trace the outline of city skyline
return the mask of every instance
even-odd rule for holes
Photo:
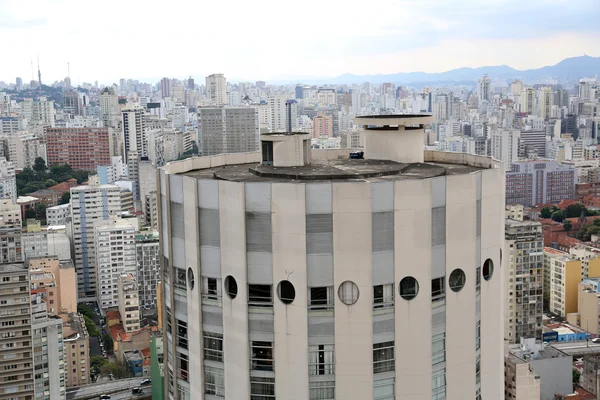
[[[49,4],[37,2],[26,8],[12,0],[2,0],[3,14],[0,18],[0,34],[14,39],[4,43],[6,53],[11,54],[11,64],[3,66],[1,79],[11,82],[18,76],[29,82],[31,72],[37,78],[36,58],[39,53],[43,82],[52,82],[66,78],[69,62],[72,82],[116,81],[120,78],[151,79],[162,76],[206,76],[214,72],[222,72],[232,80],[273,80],[332,77],[344,74],[377,74],[416,71],[439,72],[461,67],[477,67],[491,65],[508,65],[517,69],[529,69],[555,64],[565,58],[587,54],[600,56],[600,47],[595,39],[600,31],[593,19],[600,11],[600,4],[593,0],[581,0],[574,5],[563,0],[555,0],[550,4],[536,0],[525,4],[515,1],[489,2],[484,5],[451,1],[440,5],[433,1],[381,1],[372,18],[366,18],[361,7],[322,3],[310,0],[305,5],[305,10],[318,10],[318,16],[331,15],[330,20],[308,14],[288,14],[282,5],[268,1],[259,10],[254,5],[234,1],[197,6],[176,2],[168,3],[174,11],[169,18],[159,19],[158,7],[141,8],[134,4],[119,4],[112,2],[90,14],[84,14],[72,0],[62,0]],[[299,29],[290,30],[291,19],[297,19]],[[171,62],[174,57],[184,62]]]

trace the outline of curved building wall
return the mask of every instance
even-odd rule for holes
[[[500,251],[503,239],[504,171],[499,167],[461,174],[422,179],[375,178],[371,180],[286,182],[263,179],[241,182],[206,179],[187,174],[160,173],[163,266],[165,285],[165,345],[166,387],[171,398],[192,399],[390,399],[436,399],[503,398],[503,302]],[[409,301],[399,296],[399,282],[406,277],[414,277],[418,283],[418,295]],[[278,283],[289,280],[296,292],[290,305],[279,300]],[[466,281],[451,281],[462,288],[456,293],[450,286],[450,277],[455,269],[463,270]],[[226,277],[236,278],[237,294],[233,299],[227,294]],[[484,279],[482,269],[489,258],[494,266],[490,280]],[[356,300],[351,306],[342,302],[339,290],[351,301]]]

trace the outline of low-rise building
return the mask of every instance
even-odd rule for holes
[[[520,344],[510,345],[508,349],[509,353],[529,363],[536,377],[538,377],[540,382],[538,399],[545,400],[554,400],[555,394],[567,394],[573,392],[572,365],[573,361],[571,356],[553,347],[531,338],[532,339],[521,339]],[[518,400],[522,399],[519,397],[514,397]]]
[[[578,285],[581,279],[581,261],[576,257],[570,254],[548,247],[544,247],[544,302],[547,310],[559,316],[564,317],[569,313],[577,312],[577,303]]]
[[[46,208],[46,215],[47,225],[51,226],[60,225],[66,225],[68,220],[70,216],[70,205],[69,203],[63,204],[50,207]]]
[[[135,377],[139,377],[143,376],[143,356],[141,351],[137,350],[130,350],[132,351],[127,351],[123,353],[123,361],[127,366],[131,375]]]
[[[90,374],[89,353],[89,336],[82,316],[77,313],[70,313],[68,314],[62,314],[63,320],[63,327],[64,347],[67,365],[66,372],[66,386],[71,387],[84,385],[90,383],[89,374]]]
[[[21,209],[19,205],[14,202],[9,198],[2,198],[0,201],[0,226],[9,228],[20,227],[22,226],[22,222]]]
[[[512,353],[508,353],[505,357],[505,399],[530,400],[540,400],[540,380],[533,369],[531,363]]]

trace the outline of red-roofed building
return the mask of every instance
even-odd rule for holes
[[[70,188],[77,186],[77,180],[73,178],[72,178],[60,183],[56,185],[49,187],[48,189],[58,193],[60,193],[61,197],[64,193],[70,192]]]
[[[581,388],[576,388],[575,393],[571,394],[556,394],[555,396],[555,400],[594,400],[596,399],[596,395],[594,395],[589,392],[588,392]]]

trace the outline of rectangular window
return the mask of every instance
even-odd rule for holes
[[[203,332],[204,340],[204,359],[212,361],[223,362],[223,338],[222,334],[210,332]]]
[[[309,288],[309,310],[326,310],[333,309],[334,302],[333,297],[333,287],[329,286],[324,287],[313,287]]]
[[[333,375],[335,363],[334,354],[334,345],[315,345],[313,346],[309,346],[309,375],[313,376],[316,375]]]
[[[205,379],[204,383],[205,393],[208,394],[225,398],[224,383],[224,368],[219,368],[204,366],[204,377]]]
[[[476,384],[479,384],[481,379],[481,368],[480,361],[481,357],[482,356],[478,355],[476,361]]]
[[[374,374],[392,371],[396,370],[395,369],[394,346],[394,341],[373,344],[373,372]]]
[[[252,357],[251,358],[251,369],[254,370],[269,371],[273,371],[273,346],[272,342],[252,341],[251,344]]]
[[[186,290],[186,278],[185,269],[175,268],[174,267],[176,276],[175,277],[175,287],[181,289]]]
[[[387,378],[385,379],[374,379],[374,394],[373,396],[374,400],[395,400],[395,378]]]
[[[476,292],[479,293],[480,293],[481,287],[481,267],[477,267],[476,270]]]
[[[385,284],[383,285],[378,285],[374,286],[374,291],[373,306],[375,309],[379,308],[392,307],[394,304],[394,297],[393,284]]]
[[[250,379],[251,389],[250,387],[251,393],[250,400],[268,400],[275,399],[275,388],[274,390],[275,378],[260,377],[252,376],[251,374]]]
[[[432,279],[432,302],[443,301],[445,298],[445,277],[439,277],[441,278],[436,278]]]
[[[272,285],[266,285],[248,284],[248,306],[265,307],[272,307],[273,302],[272,299]]]
[[[309,400],[335,400],[335,381],[317,381],[315,382],[309,382]]]
[[[478,350],[480,349],[481,341],[481,322],[479,321],[477,321],[476,330],[476,350]]]
[[[432,247],[446,244],[446,207],[444,206],[432,208],[432,237],[431,235],[432,244],[431,242]]]
[[[446,400],[446,381],[445,368],[435,371],[434,370],[432,377],[432,400]]]
[[[432,341],[432,365],[436,365],[445,361],[445,333],[441,333],[433,336]]]
[[[202,277],[202,294],[203,300],[220,300],[222,294],[221,287],[221,279],[217,278],[206,277]]]

